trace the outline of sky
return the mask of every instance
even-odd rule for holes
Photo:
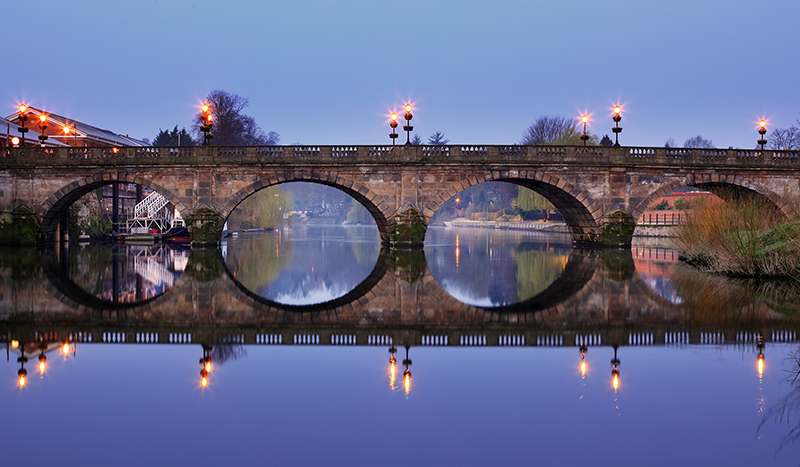
[[[800,3],[796,0],[659,1],[651,0],[575,0],[571,1],[509,0],[493,2],[469,0],[295,0],[286,2],[146,0],[135,1],[3,2],[0,25],[5,33],[5,57],[0,75],[0,110],[10,116],[20,102],[121,134],[152,140],[161,129],[188,127],[205,95],[218,88],[249,99],[248,113],[266,131],[279,132],[282,144],[335,145],[390,144],[388,114],[410,100],[414,105],[412,125],[423,140],[438,130],[454,144],[515,144],[532,121],[542,115],[591,116],[590,133],[612,136],[611,106],[623,104],[621,144],[635,146],[662,146],[671,137],[679,144],[699,133],[718,147],[755,148],[758,118],[768,118],[770,128],[788,128],[800,119],[800,52],[796,32]]]

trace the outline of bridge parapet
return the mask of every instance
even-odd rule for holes
[[[758,168],[781,167],[800,167],[800,151],[642,147],[556,146],[479,145],[355,146],[256,146],[238,147],[216,146],[180,147],[60,148],[1,148],[0,153],[0,167],[89,166],[147,165],[188,166],[217,165],[235,166],[251,164],[302,165],[336,165],[424,164],[428,163],[443,164],[480,163],[499,164],[511,162],[536,165],[568,162],[572,164],[642,166],[745,167]]]

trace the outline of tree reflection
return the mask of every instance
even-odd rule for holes
[[[790,431],[784,436],[779,445],[778,450],[780,450],[787,446],[797,444],[800,439],[800,347],[789,354],[788,359],[792,361],[792,367],[789,371],[793,376],[787,380],[793,386],[786,396],[779,400],[777,404],[766,411],[765,416],[758,426],[757,433],[761,432],[762,428],[770,421],[776,424],[786,424]]]
[[[240,283],[249,290],[260,291],[274,281],[291,262],[294,255],[294,243],[284,241],[282,232],[268,232],[261,234],[248,236],[229,242],[226,261],[228,267]]]
[[[800,288],[795,282],[740,279],[705,273],[685,265],[677,265],[674,269],[673,279],[677,293],[687,307],[693,311],[694,319],[708,324],[729,322],[732,317],[756,321],[778,317],[771,315],[774,313],[788,318],[800,315]]]

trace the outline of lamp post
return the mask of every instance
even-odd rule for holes
[[[24,147],[25,143],[25,134],[30,130],[24,126],[26,121],[27,121],[28,117],[26,113],[27,107],[25,104],[20,104],[18,108],[19,112],[20,128],[19,126],[17,131],[21,133],[21,146]]]
[[[587,370],[587,365],[585,360],[585,356],[588,349],[587,346],[582,344],[579,349],[580,349],[581,357],[581,362],[579,366],[580,374],[581,372],[582,377],[585,377]]]
[[[589,119],[589,117],[585,114],[581,116],[581,121],[583,124],[583,132],[579,138],[583,141],[583,145],[586,146],[589,137],[586,131],[586,126]]]
[[[612,131],[615,135],[615,142],[614,147],[620,147],[618,140],[619,132],[620,134],[623,128],[618,125],[622,118],[621,115],[622,108],[618,105],[614,105],[613,110],[614,115],[612,118],[616,125],[612,129]]]
[[[760,138],[757,142],[761,145],[761,149],[763,152],[764,148],[764,147],[767,142],[766,138],[764,137],[767,131],[766,127],[767,123],[765,119],[761,119],[758,123],[759,127],[758,132],[759,133],[761,137]]]
[[[208,386],[208,376],[211,372],[213,368],[212,365],[210,353],[212,349],[211,345],[207,345],[203,344],[203,357],[199,361],[202,367],[200,372],[201,380],[200,384],[204,388]]]
[[[407,123],[403,128],[407,133],[407,141],[406,146],[411,146],[410,137],[410,132],[413,131],[413,126],[410,125],[410,122],[413,117],[411,111],[413,106],[409,103],[405,105],[405,109],[406,113],[405,112],[404,118]]]
[[[392,127],[392,131],[389,135],[392,141],[392,145],[394,146],[397,138],[398,138],[398,134],[394,131],[398,125],[397,121],[398,117],[396,113],[392,112],[390,116],[391,121],[390,124],[391,129]]]
[[[763,353],[764,344],[762,335],[758,334],[757,347],[759,353],[757,359],[757,371],[760,379],[763,376],[765,365],[765,361]]]
[[[44,133],[47,128],[46,122],[47,118],[46,115],[42,114],[39,117],[39,123],[40,133],[38,137],[41,143],[42,147],[46,146],[45,145],[44,141],[48,139],[48,136]]]
[[[213,134],[211,134],[211,130],[213,125],[213,117],[211,113],[211,109],[208,104],[204,103],[201,107],[201,119],[203,123],[200,128],[204,135],[203,140],[203,145],[209,145],[210,141],[213,137]]]
[[[395,354],[397,350],[393,345],[389,350],[390,356],[389,364],[390,382],[390,386],[393,390],[395,386],[396,374],[396,361]]]
[[[617,356],[618,345],[614,345],[614,357],[611,362],[613,367],[612,374],[612,386],[615,392],[619,389],[620,383],[618,365],[621,363]]]
[[[24,367],[24,364],[29,360],[24,354],[25,350],[24,349],[24,345],[22,345],[20,351],[20,357],[17,358],[17,362],[20,363],[20,369],[18,372],[18,384],[20,388],[24,388],[27,382],[27,371]]]
[[[407,395],[409,394],[411,386],[411,373],[409,369],[412,363],[408,355],[410,346],[405,346],[406,352],[406,357],[402,362],[405,367],[403,382],[405,393]]]

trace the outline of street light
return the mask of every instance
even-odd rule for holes
[[[200,128],[203,133],[203,145],[209,145],[210,141],[213,137],[213,134],[210,133],[213,125],[213,117],[211,113],[210,114],[211,109],[208,104],[204,103],[201,107],[201,119],[203,123]]]
[[[30,130],[24,126],[28,118],[26,114],[27,106],[24,104],[20,104],[18,108],[19,110],[19,118],[21,126],[22,127],[18,127],[18,132],[22,133],[21,140],[21,146],[25,146],[25,134]]]
[[[622,129],[619,125],[619,123],[622,119],[621,114],[622,109],[620,105],[614,105],[613,110],[614,115],[612,118],[615,123],[615,125],[612,129],[615,135],[615,142],[614,147],[620,147],[618,140],[619,133],[621,133]]]
[[[38,138],[41,142],[41,146],[44,147],[45,143],[43,142],[48,139],[48,136],[44,133],[47,128],[46,122],[47,118],[46,115],[42,114],[39,117],[39,121],[40,133],[38,137]]]
[[[406,396],[410,393],[411,384],[411,373],[409,369],[412,363],[408,356],[409,350],[409,346],[405,346],[406,352],[406,359],[402,362],[405,367],[403,383]]]
[[[764,150],[764,146],[767,142],[766,138],[763,136],[765,135],[767,131],[766,127],[767,123],[765,119],[761,119],[758,123],[759,127],[758,132],[759,133],[761,137],[757,142],[761,145],[761,150],[763,151]]]
[[[621,362],[619,360],[617,356],[617,352],[618,346],[614,344],[614,357],[611,362],[613,367],[612,374],[612,386],[615,392],[619,389],[620,383],[619,373],[618,366]]]
[[[589,117],[585,114],[581,116],[581,121],[583,124],[583,132],[579,138],[583,141],[583,145],[586,146],[589,137],[586,131],[586,127],[588,120],[589,122]]]
[[[394,147],[398,135],[395,131],[395,130],[398,125],[397,121],[398,117],[396,113],[394,111],[390,116],[391,121],[389,126],[393,129],[389,136],[392,140],[392,144]]]
[[[581,372],[582,377],[585,377],[587,370],[587,365],[585,359],[585,355],[588,349],[586,345],[581,345],[580,348],[581,358],[581,362],[579,366],[580,374]]]
[[[404,118],[407,122],[403,128],[407,133],[407,141],[406,146],[411,146],[410,137],[410,132],[413,131],[413,126],[410,125],[410,122],[413,117],[411,111],[413,106],[409,103],[405,105],[405,109],[406,113],[405,112]]]

